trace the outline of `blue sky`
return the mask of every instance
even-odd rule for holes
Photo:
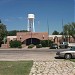
[[[38,32],[47,32],[48,30],[48,26],[49,24],[49,31],[50,35],[54,30],[56,30],[60,32],[62,31],[62,20],[63,18],[63,23],[65,24],[73,22],[75,22],[75,13],[74,15],[75,9],[74,11],[75,7],[75,4],[74,6],[75,0],[0,0],[0,18],[5,25],[7,26],[7,30],[26,30],[27,28],[27,15],[30,14],[35,14],[35,31]],[[48,23],[47,22],[48,20]]]

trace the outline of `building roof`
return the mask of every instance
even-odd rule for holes
[[[50,35],[48,36],[53,38],[56,37],[62,37],[62,35]]]

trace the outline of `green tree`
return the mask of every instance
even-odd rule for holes
[[[55,30],[52,34],[53,35],[59,35],[59,32]]]
[[[59,35],[63,35],[63,32],[60,32]]]
[[[8,31],[8,36],[16,36],[16,33],[19,31],[15,30],[11,30],[13,31]]]
[[[13,31],[8,31],[8,36],[16,36],[17,32],[29,32],[26,30],[19,30],[21,31],[17,30],[11,30]]]
[[[18,32],[29,32],[26,30],[21,30]]]
[[[40,43],[42,46],[43,47],[47,47],[52,45],[53,43],[53,41],[49,40],[41,40]],[[48,44],[49,44],[49,45],[48,46]]]
[[[2,43],[4,38],[7,34],[7,30],[5,25],[1,23],[0,24],[0,47]]]
[[[73,22],[65,25],[64,26],[64,33],[63,31],[64,35],[65,35],[70,37],[71,35],[74,39],[75,41],[75,23]]]
[[[0,18],[0,22],[1,24],[1,20]]]

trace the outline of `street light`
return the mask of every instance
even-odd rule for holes
[[[31,36],[31,45],[32,43],[32,26],[31,25],[33,24],[30,24],[30,28]]]
[[[31,45],[32,43],[32,30],[31,32]]]

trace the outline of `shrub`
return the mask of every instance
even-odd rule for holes
[[[22,46],[18,46],[18,48],[22,48]]]
[[[36,48],[42,48],[42,46],[43,45],[40,44],[36,45]]]
[[[33,48],[34,46],[34,44],[31,44],[27,47],[29,48]]]
[[[50,47],[53,43],[53,41],[49,40],[42,40],[41,43],[42,47]]]
[[[19,41],[15,40],[14,41],[10,41],[10,47],[13,48],[22,48],[21,44],[22,45],[23,44]]]

